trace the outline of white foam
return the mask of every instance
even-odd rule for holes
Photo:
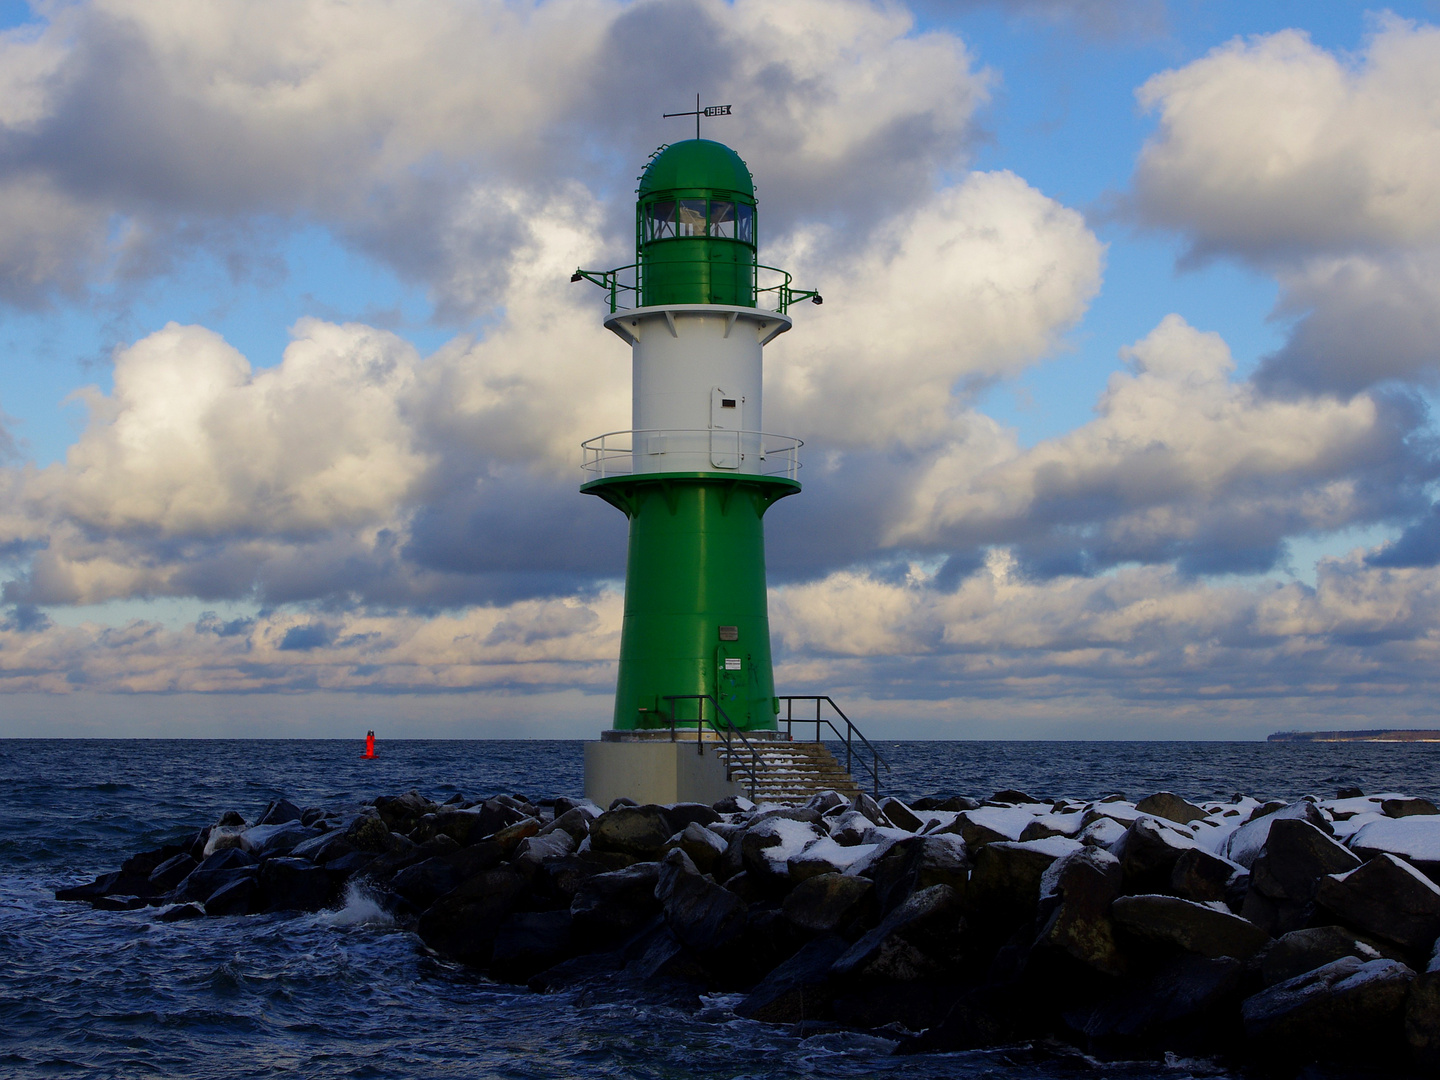
[[[368,926],[389,927],[394,925],[394,917],[382,907],[373,893],[363,884],[352,880],[347,884],[342,904],[339,908],[320,913],[319,918],[322,923],[331,926]]]

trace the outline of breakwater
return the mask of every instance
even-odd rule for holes
[[[565,798],[532,801],[506,796],[440,806],[415,794],[383,797],[365,806],[303,808],[277,800],[252,825],[233,813],[181,840],[134,856],[116,871],[60,895],[126,911],[159,904],[163,919],[310,909],[333,904],[346,890],[365,889],[437,953],[539,991],[576,990],[607,999],[699,1010],[702,994],[729,991],[735,1014],[773,1023],[871,1030],[895,1039],[899,1052],[974,1048],[1049,1037],[1101,1054],[1197,1053],[1297,1067],[1309,1060],[1351,1059],[1390,1070],[1433,1064],[1439,975],[1431,952],[1440,927],[1440,817],[1425,800],[1378,795],[1265,803],[1242,797],[1196,805],[1163,793],[1143,800],[1037,801],[1016,790],[983,799],[843,800],[831,794],[800,808],[752,808],[741,800],[710,806],[596,808]]]

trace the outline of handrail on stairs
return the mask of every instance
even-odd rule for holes
[[[834,701],[827,695],[787,695],[778,699],[786,704],[785,720],[788,734],[793,741],[793,723],[815,724],[815,742],[821,742],[821,725],[828,726],[846,745],[846,772],[853,775],[852,761],[853,757],[852,736],[857,737],[871,753],[872,759],[867,765],[871,774],[874,798],[880,795],[879,766],[883,764],[888,773],[891,769],[890,765]],[[815,701],[815,718],[793,717],[793,706],[795,701]],[[841,732],[829,718],[821,715],[822,702],[828,704],[845,724],[845,733]]]
[[[735,727],[714,696],[709,694],[665,695],[662,699],[669,702],[669,717],[672,742],[677,741],[675,702],[682,700],[694,700],[699,703],[695,729],[698,755],[704,755],[703,729],[707,723],[726,748],[726,759],[727,781],[732,781],[736,769],[733,736],[738,738],[750,755],[749,778],[750,801],[756,800],[757,780],[760,769],[760,757],[756,749],[739,729]],[[704,701],[708,701],[714,706],[717,717],[725,722],[723,730],[714,720],[705,718]]]

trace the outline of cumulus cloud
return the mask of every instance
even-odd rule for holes
[[[46,21],[0,34],[0,202],[0,299],[33,306],[57,294],[81,294],[95,280],[164,273],[199,242],[212,250],[256,244],[235,226],[310,220],[431,290],[440,318],[463,319],[491,310],[531,220],[511,191],[544,198],[581,178],[618,196],[609,207],[613,237],[624,237],[630,179],[660,137],[684,138],[684,121],[660,121],[678,87],[701,83],[736,109],[722,136],[744,151],[765,192],[766,235],[777,236],[801,220],[844,220],[860,233],[927,193],[936,174],[963,156],[987,83],[958,39],[942,30],[916,34],[904,9],[863,0],[801,0],[778,7],[760,0],[619,3],[614,0],[426,0],[401,7],[378,0],[256,0],[221,6],[119,0],[86,0],[44,9]]]
[[[1229,43],[1183,67],[1154,76],[1137,91],[1140,102],[1160,120],[1138,160],[1128,208],[1145,225],[1178,231],[1189,240],[1191,262],[1219,256],[1239,258],[1276,276],[1282,289],[1276,317],[1298,320],[1285,346],[1263,362],[1257,381],[1271,391],[1351,394],[1387,379],[1433,384],[1440,372],[1435,344],[1440,305],[1434,282],[1440,250],[1440,198],[1431,179],[1440,167],[1440,122],[1430,104],[1440,92],[1440,29],[1384,16],[1359,54],[1349,58],[1321,49],[1296,29]]]

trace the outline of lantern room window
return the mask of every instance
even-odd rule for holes
[[[706,229],[706,199],[685,199],[678,202],[676,235],[682,237],[704,236]]]
[[[710,205],[710,215],[709,236],[734,239],[736,234],[735,204],[731,202],[712,201]]]
[[[742,203],[737,206],[735,238],[748,244],[755,245],[754,215],[755,207]]]
[[[675,218],[676,207],[674,201],[664,201],[650,204],[645,219],[645,237],[646,241],[672,238],[676,237]]]

